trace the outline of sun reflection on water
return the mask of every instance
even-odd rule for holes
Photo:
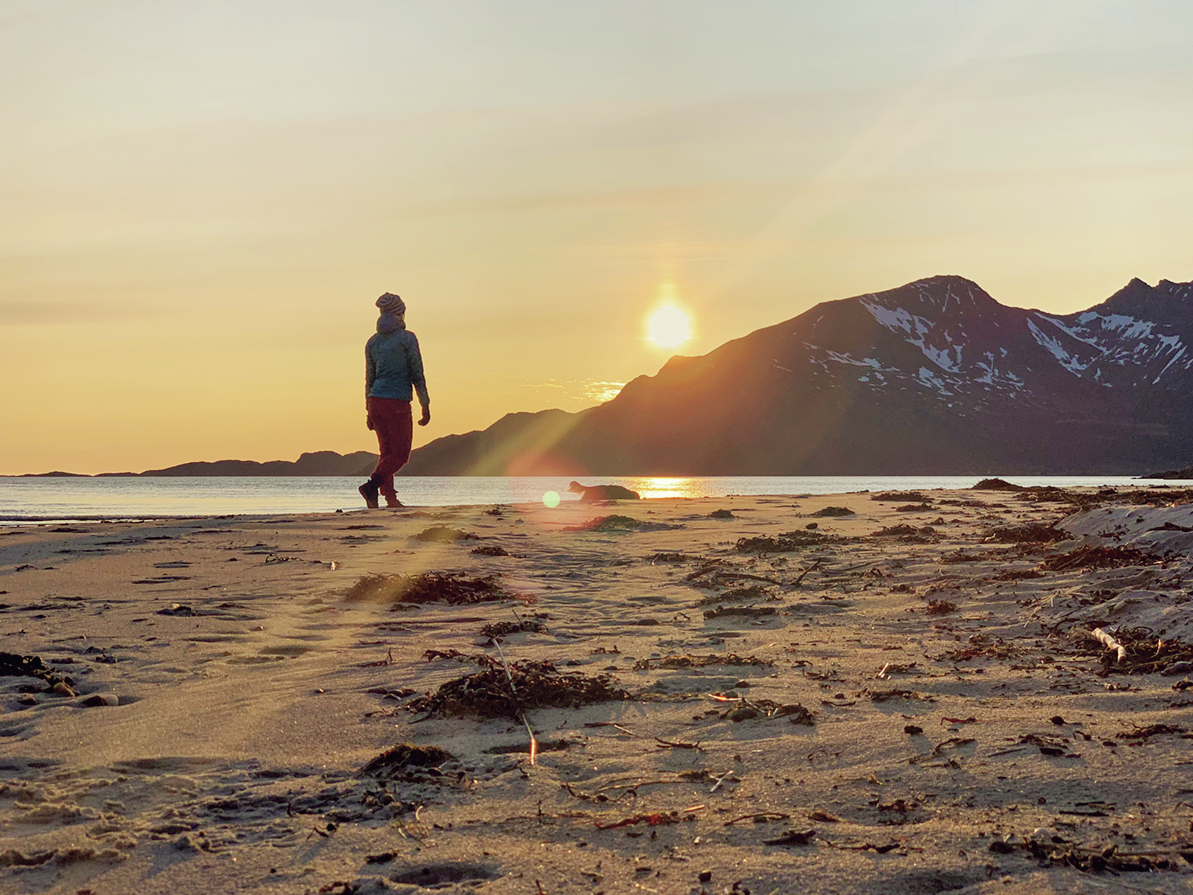
[[[635,489],[639,491],[642,498],[690,498],[700,496],[700,489],[695,487],[695,481],[689,477],[653,477],[642,479]]]

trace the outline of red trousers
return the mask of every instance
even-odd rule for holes
[[[379,486],[381,495],[388,499],[396,496],[393,481],[394,474],[406,464],[410,457],[413,433],[412,402],[396,399],[369,397],[367,401],[367,411],[378,439],[380,458],[371,479]]]

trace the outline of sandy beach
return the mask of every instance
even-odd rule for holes
[[[480,507],[0,528],[0,891],[19,893],[373,893],[377,892],[592,893],[1176,893],[1193,891],[1193,692],[1193,626],[1187,602],[1193,510],[1178,490],[1062,492],[1043,490],[618,502],[606,505]]]

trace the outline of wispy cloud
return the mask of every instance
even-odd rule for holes
[[[533,390],[548,390],[571,402],[603,403],[613,399],[624,386],[624,382],[597,380],[564,380],[548,379],[539,381],[526,380],[520,384],[522,388]]]
[[[105,304],[97,302],[38,300],[10,300],[0,299],[0,327],[37,326],[120,321],[136,318],[152,316],[160,312],[149,307],[125,303]]]

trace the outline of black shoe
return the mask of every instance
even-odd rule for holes
[[[392,498],[386,498],[386,507],[391,509],[400,508],[404,508],[405,505],[398,499],[396,497]]]
[[[379,486],[370,479],[359,487],[359,492],[364,499],[368,509],[375,509],[379,507],[378,499],[379,495]]]

